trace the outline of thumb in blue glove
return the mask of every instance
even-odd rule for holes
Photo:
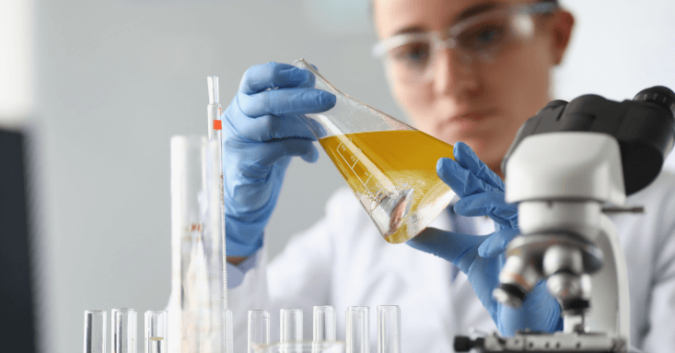
[[[509,242],[520,233],[517,227],[517,206],[504,202],[504,185],[501,179],[484,164],[466,144],[459,142],[454,147],[455,161],[445,158],[440,159],[437,164],[437,172],[440,178],[454,190],[461,199],[454,206],[455,213],[465,216],[489,216],[495,223],[496,231],[489,236],[480,236],[447,232],[432,228],[428,228],[408,242],[410,246],[450,261],[466,274],[478,298],[490,314],[502,335],[511,336],[517,331],[528,328],[535,331],[551,332],[563,329],[559,303],[547,292],[545,283],[540,283],[526,298],[521,308],[516,309],[503,305],[492,298],[492,291],[499,286],[499,274],[505,262],[504,252]]]
[[[222,116],[224,140],[223,149],[224,197],[226,222],[227,256],[250,256],[262,247],[264,230],[276,204],[285,172],[292,156],[299,156],[310,163],[317,160],[318,152],[313,143],[316,139],[306,123],[302,114],[321,112],[331,109],[335,104],[336,98],[333,94],[313,88],[315,79],[310,72],[290,65],[273,62],[252,67],[244,74],[237,94]]]

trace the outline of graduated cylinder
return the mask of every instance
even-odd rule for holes
[[[231,326],[223,330],[227,317],[224,313],[225,295],[223,288],[223,275],[220,205],[220,167],[218,142],[201,136],[176,136],[171,138],[171,190],[172,212],[172,293],[169,308],[169,345],[171,353],[229,352],[231,345],[230,334]]]

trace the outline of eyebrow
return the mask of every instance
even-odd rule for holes
[[[504,6],[500,3],[492,1],[488,1],[480,4],[475,5],[464,10],[454,19],[453,24],[474,16],[481,13]]]
[[[428,32],[424,28],[418,25],[414,25],[406,27],[405,27],[396,31],[393,35],[407,34],[412,33],[419,33]]]
[[[502,6],[500,3],[492,1],[488,1],[483,3],[472,6],[468,8],[463,11],[454,19],[453,24],[473,16],[493,9]],[[419,25],[410,25],[412,26],[405,27],[396,31],[393,35],[407,34],[412,33],[423,33],[429,31]]]

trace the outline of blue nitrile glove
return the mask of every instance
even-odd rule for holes
[[[292,156],[299,156],[309,162],[316,162],[319,153],[313,143],[317,139],[303,120],[302,114],[326,111],[335,106],[336,98],[333,94],[314,88],[315,78],[309,71],[297,68],[292,65],[273,63],[254,66],[247,70],[243,77],[237,94],[222,116],[223,126],[224,200],[225,204],[227,251],[227,256],[250,256],[262,247],[264,230],[276,204],[286,169]]]
[[[505,249],[509,242],[520,233],[517,227],[517,205],[505,203],[504,194],[504,182],[484,164],[466,144],[459,142],[454,147],[455,161],[447,158],[440,159],[437,164],[437,172],[440,178],[454,190],[461,199],[455,204],[454,209],[457,214],[464,216],[489,216],[495,223],[496,231],[489,236],[481,236],[460,234],[429,228],[408,242],[412,247],[438,256],[451,262],[466,274],[476,294],[490,314],[502,335],[513,336],[517,331],[528,328],[534,331],[552,332],[562,330],[561,310],[557,301],[548,292],[544,282],[540,283],[527,296],[521,308],[514,309],[498,302],[492,297],[493,290],[499,286],[499,274],[505,262]]]

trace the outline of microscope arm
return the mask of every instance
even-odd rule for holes
[[[615,225],[606,215],[600,215],[600,221],[601,231],[593,241],[603,254],[603,267],[591,277],[591,301],[594,308],[586,314],[586,325],[590,331],[613,332],[626,338],[626,344],[630,343],[630,306],[628,277],[624,252],[618,238]]]

